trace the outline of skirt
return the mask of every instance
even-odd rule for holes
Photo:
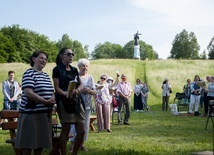
[[[18,123],[17,134],[15,144],[15,148],[18,148],[23,149],[21,148],[30,149],[45,148],[50,149],[52,146],[52,129],[51,118],[51,114],[46,113],[42,113],[30,114],[20,113],[19,120],[18,118]]]
[[[65,111],[65,110],[63,105],[61,101],[59,103],[59,108],[58,106],[57,111],[59,115],[60,123],[69,123],[73,124],[78,123],[85,123],[85,112],[83,107],[81,103],[80,107],[81,105],[80,109],[81,107],[80,111],[80,115],[74,114],[76,113],[70,114]]]

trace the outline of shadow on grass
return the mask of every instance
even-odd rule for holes
[[[88,152],[81,152],[80,150],[79,154],[81,155],[85,154],[83,155],[153,155],[147,152],[141,151],[137,151],[133,149],[124,150],[124,148],[119,149],[111,148],[107,148],[105,149],[90,149],[90,151]]]

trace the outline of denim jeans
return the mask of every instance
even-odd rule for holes
[[[3,106],[3,110],[17,110],[17,100],[13,100],[13,102],[11,102],[8,100],[4,100]]]

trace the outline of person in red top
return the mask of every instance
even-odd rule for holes
[[[118,125],[122,125],[122,119],[121,112],[122,114],[122,109],[125,105],[125,117],[123,123],[126,125],[130,125],[129,121],[130,115],[130,102],[131,104],[130,99],[131,93],[133,92],[131,84],[128,81],[127,83],[127,78],[126,74],[122,74],[121,77],[122,81],[118,83],[117,88],[117,93],[119,94],[119,98],[118,113]]]

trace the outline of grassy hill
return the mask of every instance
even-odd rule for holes
[[[118,70],[120,74],[125,73],[127,74],[128,80],[134,87],[135,81],[139,77],[141,81],[145,81],[150,89],[148,103],[152,109],[149,112],[137,113],[133,111],[131,112],[130,126],[118,126],[113,123],[111,129],[114,131],[110,134],[105,132],[102,133],[90,132],[89,139],[86,143],[86,147],[91,151],[87,152],[80,152],[80,154],[93,155],[99,155],[97,154],[107,155],[111,154],[118,155],[130,154],[135,155],[135,154],[140,155],[144,154],[157,155],[186,155],[195,152],[207,150],[213,150],[213,129],[210,122],[207,131],[204,131],[206,117],[171,116],[173,115],[169,112],[161,112],[161,86],[162,82],[166,77],[169,78],[172,85],[173,92],[170,98],[170,103],[173,103],[174,96],[176,92],[181,92],[183,86],[188,78],[192,80],[197,73],[204,80],[206,75],[214,75],[214,71],[213,69],[214,65],[213,61],[207,60],[167,60],[145,61],[118,59],[112,59],[108,60],[96,60],[90,61],[91,64],[88,72],[94,77],[95,81],[98,81],[101,74],[106,73],[114,78]],[[16,77],[17,81],[21,82],[21,77],[23,73],[29,66],[28,64],[12,63],[10,64],[0,64],[1,71],[0,74],[0,82],[7,79],[7,72],[13,69],[16,73]],[[0,154],[7,154],[7,150],[11,150],[11,146],[4,143],[7,135],[6,132],[0,130],[0,134],[6,134],[0,138]],[[52,77],[52,70],[55,64],[49,62],[43,71],[47,72]],[[3,96],[0,92],[0,101],[3,102]],[[2,89],[2,83],[0,83],[0,90]],[[76,66],[76,61],[71,65]],[[203,112],[203,109],[198,109],[202,112]],[[0,104],[0,108],[2,108],[2,104]]]
[[[199,75],[204,80],[206,75],[214,75],[214,71],[213,69],[214,65],[214,61],[210,60],[164,60],[146,61],[142,61],[126,59],[110,59],[108,60],[102,59],[100,60],[94,60],[90,61],[89,73],[94,77],[95,81],[98,81],[101,74],[106,72],[109,76],[116,77],[116,71],[119,71],[120,74],[125,73],[127,74],[128,80],[134,86],[135,80],[139,77],[141,81],[147,82],[151,92],[149,102],[153,99],[155,100],[161,98],[161,85],[163,80],[168,77],[172,86],[173,92],[171,96],[170,101],[172,102],[176,92],[181,92],[183,86],[188,78],[193,81],[195,74]],[[1,71],[0,74],[0,91],[2,88],[2,83],[7,77],[7,72],[10,70],[14,70],[16,73],[15,77],[18,82],[21,82],[22,73],[31,66],[27,64],[17,63],[10,63],[8,64],[0,64]],[[51,78],[52,74],[52,70],[55,65],[54,63],[48,63],[44,69],[44,71],[48,73]],[[0,92],[0,101],[2,101],[4,96]],[[73,66],[77,67],[76,62],[73,62]],[[160,104],[161,100],[160,99],[159,103],[155,103],[151,102],[151,104]]]

